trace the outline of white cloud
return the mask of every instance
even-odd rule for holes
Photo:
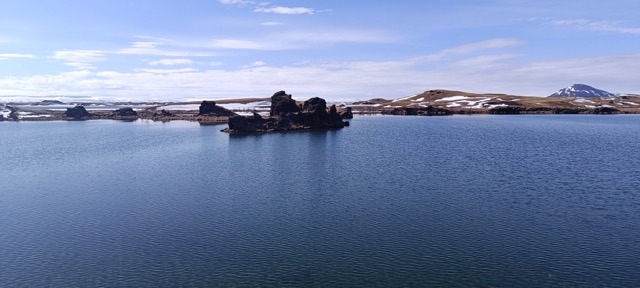
[[[163,43],[147,41],[140,42],[132,42],[130,47],[124,48],[112,53],[118,54],[133,55],[152,55],[156,56],[177,57],[203,57],[212,56],[215,54],[211,52],[191,51],[181,51],[167,50],[159,49],[158,47],[163,45]]]
[[[309,14],[311,15],[316,13],[315,9],[311,8],[303,7],[290,7],[278,6],[275,6],[271,7],[257,7],[253,10],[254,12],[279,14],[292,15]]]
[[[79,70],[92,70],[97,68],[88,63],[74,62],[66,62],[68,63],[64,63],[64,65],[72,67]]]
[[[264,22],[260,23],[260,25],[265,26],[277,26],[284,25],[280,22],[268,21],[270,22]]]
[[[196,72],[199,70],[192,68],[183,68],[179,69],[135,69],[136,72],[147,73],[160,74],[164,74],[185,73]]]
[[[318,63],[301,63],[294,66],[271,66],[259,61],[237,69],[225,70],[218,67],[207,70],[199,70],[191,68],[177,69],[139,69],[126,73],[111,71],[90,72],[86,70],[50,75],[0,78],[0,93],[7,95],[16,94],[25,95],[78,94],[113,99],[150,99],[173,100],[239,97],[266,97],[279,90],[286,90],[299,100],[318,95],[329,100],[352,99],[365,99],[377,97],[392,98],[405,96],[436,88],[451,89],[473,92],[490,92],[545,96],[571,83],[586,83],[614,92],[640,93],[640,69],[640,53],[528,62],[514,54],[495,54],[495,49],[506,48],[521,44],[516,40],[493,40],[451,47],[432,55],[392,61],[361,61]],[[434,65],[430,62],[423,62],[439,54],[447,55]]]
[[[288,50],[318,47],[320,45],[330,45],[340,43],[390,43],[396,41],[396,37],[380,31],[357,30],[351,29],[340,29],[336,30],[330,29],[321,30],[296,31],[266,35],[262,38],[252,40],[242,39],[217,39],[200,46],[204,46],[217,49],[263,50]]]
[[[262,61],[258,61],[251,63],[247,65],[242,66],[242,68],[249,68],[262,67],[267,65],[267,63]]]
[[[332,10],[325,10],[319,11],[313,8],[303,7],[274,6],[268,6],[272,3],[268,2],[260,2],[245,0],[219,0],[220,4],[241,7],[251,7],[253,10],[253,12],[266,13],[278,14],[289,15],[299,15],[306,14],[311,15],[322,12],[327,12]]]
[[[417,61],[436,61],[445,59],[457,56],[490,50],[514,47],[525,43],[521,41],[516,39],[496,38],[498,39],[492,39],[471,43],[465,44],[451,48],[445,49],[439,52],[424,56],[418,57],[413,60]]]
[[[298,43],[299,45],[345,43],[388,43],[396,41],[397,37],[381,31],[369,30],[347,29],[314,29],[316,30],[299,31],[295,31],[284,33],[272,36],[280,42]]]
[[[253,5],[257,2],[245,0],[219,0],[220,3],[226,5],[231,5],[241,7],[250,6],[248,5]]]
[[[225,65],[224,64],[223,62],[213,61],[215,62],[210,62],[209,65],[214,67],[219,66]]]
[[[97,50],[64,50],[62,51],[57,51],[53,53],[55,54],[49,58],[57,60],[63,60],[76,63],[84,63],[105,61],[106,60],[105,56],[106,52]]]
[[[451,66],[463,69],[468,69],[481,70],[494,69],[505,66],[505,61],[518,57],[520,55],[512,54],[503,54],[499,55],[485,55],[473,57],[454,62]]]
[[[281,46],[281,44],[276,44],[274,40],[269,42],[267,41],[261,42],[249,40],[233,39],[218,39],[211,41],[208,45],[212,47],[212,48],[225,49],[256,50],[277,50],[288,49],[292,47]]]
[[[618,22],[604,21],[593,21],[582,19],[571,19],[567,20],[557,20],[551,21],[552,24],[564,26],[570,26],[585,30],[595,31],[610,32],[628,34],[640,34],[640,27],[630,27],[620,26]]]
[[[32,59],[35,58],[35,55],[31,54],[21,54],[11,53],[8,53],[4,54],[0,54],[0,60],[12,59],[19,58],[28,58]]]
[[[152,66],[164,66],[183,65],[189,65],[193,64],[194,61],[189,59],[160,59],[162,60],[150,61],[148,64]]]

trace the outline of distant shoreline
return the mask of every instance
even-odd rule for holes
[[[582,98],[570,97],[552,98],[508,95],[502,94],[477,94],[446,90],[430,90],[418,95],[390,100],[379,98],[364,101],[346,102],[334,102],[339,112],[350,108],[354,115],[403,115],[432,116],[488,114],[503,115],[536,114],[640,114],[640,96],[621,96],[598,98]],[[66,103],[50,100],[31,103],[0,103],[0,121],[42,121],[65,120],[86,120],[105,119],[131,121],[139,119],[158,121],[169,121],[178,120],[198,122],[202,124],[223,124],[229,122],[229,115],[203,115],[199,113],[197,106],[200,102],[196,101],[180,102],[140,102]],[[216,101],[217,105],[239,115],[252,115],[256,113],[264,116],[268,116],[271,103],[269,98],[242,98],[240,99],[228,99]],[[66,117],[65,110],[76,105],[84,105],[91,115],[83,117]],[[120,109],[127,109],[135,111],[135,115],[119,114],[114,112]]]

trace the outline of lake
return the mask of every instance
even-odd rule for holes
[[[196,123],[136,121],[1,122],[0,223],[0,287],[211,287],[613,287],[640,287],[640,130],[640,115],[542,115],[437,117],[365,116],[354,118],[350,127],[337,131],[236,135],[220,133],[223,126],[200,126]]]

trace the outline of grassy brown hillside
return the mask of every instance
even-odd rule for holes
[[[555,98],[487,93],[483,94],[449,90],[429,90],[414,96],[404,97],[384,102],[378,99],[363,102],[367,104],[354,103],[353,108],[356,112],[370,113],[374,110],[389,114],[411,114],[428,109],[437,109],[449,111],[453,114],[502,114],[567,113],[640,113],[640,97],[630,96],[599,98],[575,98],[571,97]]]

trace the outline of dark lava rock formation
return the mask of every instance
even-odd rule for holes
[[[306,101],[300,106],[287,94],[283,91],[279,91],[273,95],[270,117],[264,118],[255,112],[252,116],[245,117],[237,115],[229,118],[229,127],[221,131],[232,133],[269,132],[276,131],[305,130],[338,129],[349,125],[337,111],[335,104],[328,108],[325,100],[317,97],[312,98]]]
[[[622,112],[616,108],[606,107],[600,107],[592,109],[586,108],[565,108],[543,107],[524,107],[502,106],[489,109],[489,114],[618,114]]]
[[[18,112],[16,108],[7,105],[5,108],[9,110],[10,112],[7,118],[9,119],[7,120],[11,120],[15,121],[19,120]],[[4,120],[5,118],[3,117],[2,119]]]
[[[344,111],[339,114],[344,118],[342,119],[353,119],[353,116],[352,107],[346,107]]]
[[[116,110],[113,112],[113,116],[122,117],[137,117],[138,115],[138,113],[130,107],[124,107],[126,108],[121,108]]]
[[[453,111],[446,109],[429,106],[427,107],[415,108],[403,107],[395,108],[391,110],[383,110],[381,114],[394,115],[408,115],[431,116],[438,116],[453,115]]]
[[[214,101],[203,101],[200,106],[199,109],[199,115],[202,116],[231,116],[236,115],[235,113],[223,107],[219,106],[218,107]]]
[[[71,118],[78,119],[90,117],[91,115],[85,108],[84,106],[78,105],[76,107],[72,108],[67,108],[65,115],[66,117]]]
[[[293,100],[291,95],[286,93],[285,91],[279,91],[274,94],[271,98],[271,103],[270,116],[274,116],[281,115],[281,113],[295,113],[300,111],[300,107],[298,105],[295,100]]]
[[[171,117],[175,115],[169,112],[164,109],[163,109],[159,111],[155,111],[153,115],[154,119],[156,117]]]

